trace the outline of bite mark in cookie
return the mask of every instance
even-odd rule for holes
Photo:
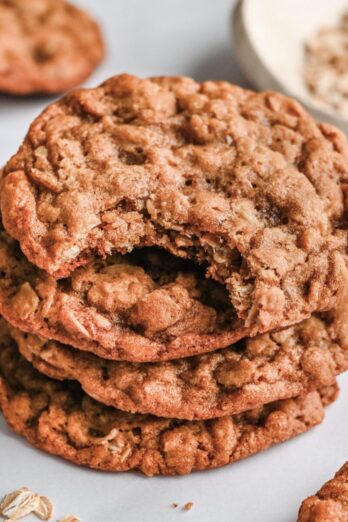
[[[16,347],[2,335],[2,346],[0,352],[0,406],[7,422],[12,429],[26,438],[33,445],[44,451],[60,456],[77,464],[110,471],[124,471],[137,468],[148,476],[159,474],[167,475],[184,474],[194,471],[222,466],[261,451],[306,431],[323,420],[323,406],[333,401],[337,394],[337,387],[333,386],[295,399],[277,402],[244,414],[204,422],[167,419],[123,413],[117,410],[103,406],[87,396],[76,386],[58,382],[44,377],[33,369],[30,364],[19,356]]]
[[[58,277],[68,276],[78,265],[97,255],[109,255],[114,251],[125,253],[139,247],[158,245],[180,257],[189,258],[204,266],[208,275],[226,286],[237,315],[251,336],[305,319],[313,312],[332,308],[339,285],[347,236],[343,226],[344,198],[342,184],[348,170],[346,139],[333,128],[319,125],[294,101],[275,93],[253,93],[223,82],[198,83],[186,78],[162,78],[143,80],[127,75],[112,78],[96,89],[76,91],[48,107],[33,123],[19,151],[5,166],[1,203],[5,228],[19,242],[24,253],[32,262]]]
[[[0,91],[16,94],[47,93],[52,93],[65,91],[77,86],[89,76],[102,59],[104,55],[104,47],[100,31],[97,25],[86,13],[63,0],[0,0]]]
[[[140,249],[129,254],[108,256],[105,260],[97,259],[75,270],[69,279],[58,280],[28,262],[21,252],[16,241],[12,240],[4,231],[0,229],[0,313],[12,324],[23,330],[60,341],[84,350],[93,352],[103,358],[139,361],[151,361],[171,359],[203,353],[227,346],[248,333],[236,316],[225,289],[222,285],[204,277],[204,272],[194,267],[192,263],[156,249]]]

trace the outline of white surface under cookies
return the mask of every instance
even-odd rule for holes
[[[183,520],[196,522],[295,522],[297,511],[302,499],[316,491],[348,458],[348,375],[340,378],[341,394],[337,402],[328,409],[325,422],[310,432],[261,454],[219,470],[197,473],[185,477],[148,479],[137,473],[103,473],[80,468],[31,448],[25,441],[11,433],[0,416],[0,496],[12,490],[25,485],[51,498],[56,507],[54,520],[71,513],[80,517],[83,522],[169,522]],[[236,66],[230,48],[229,34],[230,16],[233,2],[228,0],[81,0],[77,3],[87,8],[99,18],[107,38],[108,58],[88,83],[94,86],[110,75],[126,71],[143,76],[164,74],[192,76],[198,80],[223,79],[247,85]],[[17,148],[32,119],[49,102],[51,98],[34,98],[18,99],[0,95],[0,164],[4,163]],[[190,500],[195,505],[186,513],[181,507]],[[170,506],[174,502],[180,505],[175,510]],[[28,517],[28,522],[35,519]]]

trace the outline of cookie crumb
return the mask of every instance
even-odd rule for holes
[[[193,502],[188,502],[185,504],[183,509],[186,511],[190,511],[193,507],[194,506]]]
[[[171,506],[174,510],[175,509],[178,507],[178,504],[174,502],[171,504]]]

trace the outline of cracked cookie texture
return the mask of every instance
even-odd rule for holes
[[[346,462],[330,481],[324,484],[317,494],[306,499],[301,506],[298,517],[298,522],[347,522],[348,518],[348,462]]]
[[[15,94],[27,95],[33,93],[52,93],[65,91],[77,86],[89,76],[102,59],[104,55],[104,47],[100,31],[96,23],[83,11],[63,0],[0,0],[0,91]]]
[[[348,168],[347,140],[333,127],[317,124],[296,101],[274,93],[255,93],[224,82],[207,82],[199,84],[189,78],[154,78],[145,80],[122,74],[110,79],[95,89],[77,90],[51,105],[34,121],[21,147],[5,166],[1,194],[1,206],[4,224],[9,234],[19,241],[21,249],[30,261],[57,277],[67,277],[77,267],[92,259],[116,252],[124,254],[140,247],[156,246],[201,265],[209,277],[223,284],[228,291],[234,311],[247,335],[252,336],[303,320],[314,312],[332,308],[339,285],[346,247],[346,234],[344,218],[345,179]]]
[[[110,471],[122,471],[137,469],[150,476],[159,474],[172,475],[222,466],[261,451],[306,431],[323,420],[323,406],[335,400],[337,393],[337,386],[326,387],[321,392],[313,391],[299,398],[276,402],[243,414],[207,421],[184,421],[123,413],[116,409],[104,406],[84,394],[78,386],[52,380],[41,375],[20,356],[14,342],[6,335],[6,328],[1,325],[0,375],[0,407],[9,426],[17,433],[22,435],[33,445],[44,451],[60,456],[77,464]]]
[[[41,372],[53,378],[62,380],[67,379],[79,381],[85,392],[100,402],[129,412],[150,413],[158,416],[188,419],[208,419],[243,412],[276,400],[291,398],[320,387],[334,384],[336,376],[348,369],[348,344],[346,296],[344,295],[340,306],[334,311],[316,316],[281,331],[260,335],[252,339],[244,339],[229,348],[209,354],[166,362],[141,364],[105,360],[58,343],[10,327],[10,334],[15,340],[22,355]]]

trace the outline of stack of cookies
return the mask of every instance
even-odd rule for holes
[[[0,281],[1,344],[0,357],[0,405],[8,424],[40,449],[90,467],[109,470],[139,469],[146,474],[182,474],[228,464],[302,433],[323,420],[323,408],[337,397],[336,375],[348,369],[347,293],[345,192],[348,178],[348,149],[346,139],[334,127],[318,124],[294,101],[274,93],[256,93],[222,82],[197,83],[189,78],[157,78],[146,80],[123,74],[112,78],[97,88],[74,91],[47,108],[32,124],[22,146],[3,168],[1,192]]]

